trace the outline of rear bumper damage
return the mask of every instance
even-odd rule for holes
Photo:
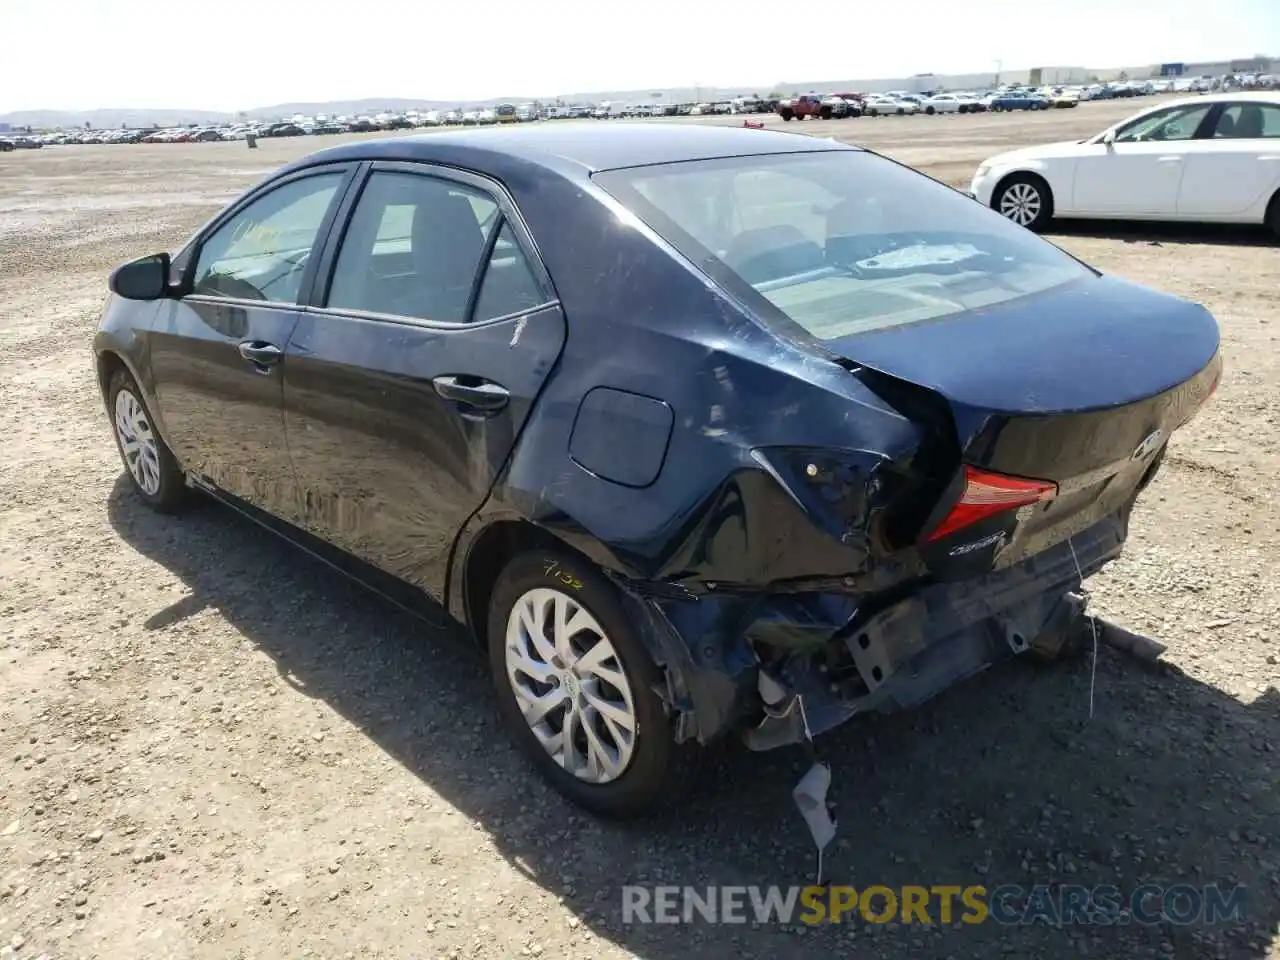
[[[677,738],[709,742],[737,729],[753,751],[798,743],[827,731],[859,714],[912,708],[988,666],[1035,649],[1053,654],[1071,633],[1085,623],[1081,582],[1120,555],[1127,532],[1128,510],[1121,510],[1072,537],[1015,565],[977,578],[921,584],[890,603],[836,592],[742,596],[726,591],[693,598],[632,591],[632,601],[645,607],[646,638],[668,677],[665,699],[677,722]]]

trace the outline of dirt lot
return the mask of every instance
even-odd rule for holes
[[[174,246],[247,184],[318,143],[303,139],[262,143],[49,148],[0,156],[0,396],[6,436],[0,483],[0,956],[37,957],[795,957],[1279,957],[1280,885],[1280,575],[1280,250],[1251,233],[1077,226],[1055,240],[1100,268],[1204,302],[1223,325],[1227,376],[1212,403],[1174,442],[1166,467],[1141,504],[1126,557],[1090,584],[1096,609],[1169,645],[1166,666],[1147,669],[1104,648],[1098,660],[1095,717],[1088,721],[1089,661],[1038,668],[1019,663],[972,680],[916,714],[855,722],[825,740],[842,824],[828,872],[836,882],[899,884],[1242,883],[1249,887],[1247,922],[1214,928],[890,927],[622,926],[620,884],[808,883],[814,858],[788,792],[805,764],[798,751],[731,756],[681,819],[623,829],[584,818],[539,784],[500,732],[485,671],[455,630],[424,628],[233,515],[212,506],[176,520],[148,514],[129,496],[92,374],[89,347],[109,268],[128,257]],[[1125,102],[1044,114],[791,123],[787,129],[859,140],[958,185],[996,149],[1091,134],[1135,107]]]

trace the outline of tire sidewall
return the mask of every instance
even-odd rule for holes
[[[559,551],[539,550],[516,556],[501,573],[492,596],[488,619],[488,654],[500,710],[513,735],[537,768],[559,791],[577,803],[604,816],[629,816],[655,804],[665,789],[677,747],[673,737],[672,726],[654,689],[660,688],[664,678],[632,625],[634,614],[629,614],[617,588],[589,563]],[[518,598],[536,587],[554,589],[569,596],[591,614],[607,634],[630,685],[637,718],[636,742],[629,766],[617,779],[605,784],[588,784],[562,768],[542,747],[523,718],[506,671],[505,640],[508,617]]]
[[[142,501],[152,508],[163,511],[175,509],[186,496],[187,490],[182,470],[164,441],[145,396],[132,375],[124,370],[118,370],[110,378],[107,396],[107,409],[112,435],[123,467],[134,492]],[[160,482],[156,493],[149,493],[140,486],[130,470],[115,423],[117,396],[126,391],[132,395],[143,410],[156,442]]]
[[[1280,191],[1278,191],[1269,202],[1265,218],[1265,225],[1271,233],[1274,240],[1280,241]]]

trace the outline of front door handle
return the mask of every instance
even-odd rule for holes
[[[239,343],[238,349],[241,356],[248,361],[262,367],[275,365],[281,360],[283,353],[277,346],[261,340],[250,340]]]
[[[1158,158],[1158,162],[1163,163],[1176,163],[1181,162],[1183,158],[1177,155],[1168,155],[1166,156],[1162,156]]]
[[[444,375],[433,378],[433,386],[439,396],[467,408],[469,412],[493,413],[505,408],[510,398],[508,390],[499,384],[466,375]]]

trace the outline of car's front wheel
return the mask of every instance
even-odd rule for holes
[[[541,774],[560,792],[583,807],[606,817],[628,817],[647,813],[672,800],[688,780],[687,766],[696,748],[675,743],[671,724],[657,694],[663,679],[626,611],[616,587],[585,561],[556,552],[540,551],[515,557],[501,573],[493,593],[488,624],[488,646],[491,669],[504,719]]]
[[[1037,232],[1046,227],[1052,216],[1052,197],[1047,183],[1039,177],[1031,174],[1014,174],[1000,183],[993,196],[992,207],[1005,217],[1022,226]]]
[[[190,495],[182,469],[156,428],[141,391],[133,377],[125,369],[119,369],[111,376],[106,400],[119,453],[137,494],[147,505],[161,512],[173,512],[188,503]]]

